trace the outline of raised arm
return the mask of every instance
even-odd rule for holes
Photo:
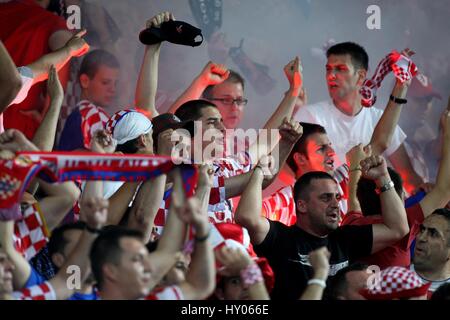
[[[38,201],[40,209],[45,218],[47,229],[52,230],[59,225],[66,215],[73,207],[80,196],[80,191],[73,181],[61,183],[48,183],[40,179],[37,179],[40,187],[46,195]]]
[[[284,67],[284,71],[289,82],[289,90],[287,91],[280,104],[266,123],[263,129],[278,129],[282,124],[285,118],[292,119],[294,108],[296,104],[299,96],[305,97],[305,95],[299,95],[303,90],[303,81],[301,71],[300,59],[297,57],[291,61]],[[260,141],[258,136],[258,140],[250,146],[249,153],[253,163],[257,163],[261,156],[265,155],[260,150],[267,150],[266,154],[270,153],[272,149],[275,145],[276,141],[271,141],[271,139],[262,139],[266,141]]]
[[[37,83],[46,80],[48,77],[48,71],[53,64],[58,72],[63,68],[72,57],[79,57],[83,55],[89,51],[89,45],[81,38],[86,34],[86,30],[81,30],[70,38],[65,44],[64,46],[58,48],[52,52],[45,55],[27,66],[33,71],[34,79],[33,83]],[[57,42],[55,39],[55,48]],[[58,36],[62,35],[60,33]],[[68,36],[65,35],[64,38]]]
[[[34,190],[34,187],[38,181],[48,196],[40,200],[39,204],[47,222],[49,228],[54,228],[75,203],[79,197],[79,193],[78,189],[73,182],[68,182],[57,184],[50,184],[45,182],[40,179],[34,179],[28,187],[28,190]],[[9,129],[0,135],[0,149],[5,149],[13,152],[30,151],[39,151],[39,149],[23,135],[23,133],[15,129]]]
[[[425,218],[433,213],[436,209],[445,207],[450,200],[450,110],[444,114],[443,127],[442,156],[440,162],[436,183],[434,187],[420,202],[421,207]]]
[[[56,133],[57,124],[64,97],[64,92],[57,73],[56,68],[52,65],[48,71],[49,77],[47,84],[47,90],[50,100],[50,106],[35,134],[32,141],[41,151],[52,151],[54,144]]]
[[[285,118],[279,128],[279,134],[281,138],[278,144],[278,149],[273,150],[272,155],[274,160],[272,164],[278,175],[279,170],[285,163],[292,149],[297,141],[301,136],[303,132],[303,129],[299,123],[295,120]],[[230,198],[241,195],[244,191],[253,172],[247,172],[247,173],[227,178],[224,180],[225,188],[225,198]],[[269,186],[275,179],[277,175],[272,175],[270,179],[265,179],[262,185],[263,189]]]
[[[242,195],[235,213],[235,222],[248,229],[251,241],[254,245],[260,244],[265,238],[269,231],[270,225],[268,220],[261,215],[262,209],[262,185],[264,178],[263,170],[261,166],[256,166],[250,179]]]
[[[390,145],[396,128],[398,123],[403,106],[403,104],[399,104],[389,99],[389,101],[383,113],[374,130],[370,143],[374,155],[381,155]],[[410,82],[410,81],[402,83],[397,79],[391,94],[393,96],[400,99],[405,99]]]
[[[217,64],[209,61],[205,66],[201,72],[192,82],[189,86],[177,99],[169,108],[168,112],[173,113],[184,103],[188,101],[193,100],[200,99],[203,93],[207,87],[219,84],[226,80],[229,76],[229,72],[225,65]]]
[[[0,221],[0,247],[5,251],[14,267],[12,268],[13,278],[13,285],[16,290],[19,290],[23,288],[28,280],[31,274],[31,267],[28,261],[20,253],[16,251],[13,241],[14,225],[14,221]]]
[[[370,143],[373,155],[381,155],[390,145],[399,120],[403,104],[399,104],[389,99],[388,103],[384,111],[373,132]],[[396,78],[396,82],[391,93],[392,96],[399,99],[405,99],[409,87],[411,83],[411,79],[402,83]],[[407,48],[401,52],[402,54],[408,57],[414,56],[414,52]]]
[[[371,156],[361,161],[361,166],[363,177],[374,180],[377,187],[381,190],[380,196],[383,224],[373,224],[373,237],[372,254],[402,239],[409,231],[409,229],[406,212],[402,201],[395,190],[387,169],[386,160],[381,156]]]
[[[72,266],[77,266],[80,273],[80,278],[81,282],[85,281],[90,272],[90,264],[89,253],[92,245],[102,227],[106,224],[108,211],[108,200],[98,197],[85,197],[81,203],[81,209],[83,212],[83,219],[86,223],[87,227],[83,232],[78,243],[68,258],[66,262],[61,268],[54,278],[49,281],[55,292],[57,300],[64,300],[68,298],[73,294],[75,289],[68,285],[68,280],[72,275],[68,268]]]
[[[154,220],[163,200],[167,178],[167,174],[162,174],[142,184],[133,203],[128,220],[128,227],[139,230],[144,234],[144,242],[147,243],[150,239],[151,234],[154,224]],[[159,134],[158,139],[158,147],[157,154],[159,155],[170,156],[171,154],[173,143],[171,140],[172,129],[168,129]]]
[[[15,64],[11,58],[8,52],[0,40],[0,115],[15,98],[19,92],[22,86],[22,81],[19,73],[17,69]]]
[[[180,218],[184,222],[191,225],[195,229],[194,243],[194,251],[192,255],[192,260],[186,277],[186,281],[180,284],[180,287],[186,300],[200,300],[205,299],[212,294],[215,287],[215,261],[212,246],[209,240],[210,228],[207,211],[203,207],[200,201],[195,196],[188,199],[183,209],[178,211]]]
[[[155,117],[159,114],[155,105],[158,81],[158,72],[159,58],[161,43],[158,43],[146,46],[143,61],[140,69],[135,95],[135,105],[139,108],[149,113],[151,118]],[[155,27],[159,28],[162,23],[170,20],[174,20],[173,14],[166,11],[155,16],[146,22],[146,28]]]
[[[131,200],[139,184],[138,182],[125,182],[109,199],[110,206],[108,214],[108,225],[118,225],[126,211]],[[115,148],[114,140],[112,138],[105,130],[99,130],[94,133],[94,137],[91,141],[91,151],[99,153],[112,153]],[[82,194],[82,198],[91,196],[95,194],[98,196],[103,196],[103,193],[98,190],[103,190],[103,185],[104,181],[87,181]]]
[[[326,285],[326,281],[328,277],[330,267],[329,263],[330,253],[326,247],[322,247],[313,251],[309,255],[309,261],[314,271],[313,276],[305,290],[302,294],[299,300],[322,300],[323,295]]]
[[[358,144],[348,151],[346,155],[347,161],[349,168],[348,196],[347,205],[348,203],[348,212],[356,211],[359,212],[361,211],[360,203],[357,197],[357,193],[358,183],[360,179],[362,172],[360,162],[364,159],[372,155],[372,153],[370,144],[364,148],[362,144]]]

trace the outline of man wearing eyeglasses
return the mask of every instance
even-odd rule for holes
[[[213,102],[216,104],[223,118],[224,124],[227,129],[233,129],[237,128],[243,117],[245,107],[248,101],[244,96],[244,90],[245,84],[244,80],[240,74],[232,70],[229,70],[229,76],[225,81],[219,84],[208,86],[203,93],[204,98]]]
[[[188,101],[198,99],[201,97],[212,102],[217,106],[222,117],[225,129],[236,129],[242,119],[245,107],[248,101],[244,96],[244,79],[238,73],[228,69],[225,65],[213,63],[209,61],[197,77],[193,80],[191,84],[173,104],[169,109],[169,113],[174,113],[182,104]],[[297,57],[292,60],[284,67],[284,71],[289,82],[289,88],[282,99],[279,105],[275,110],[262,129],[277,129],[281,124],[284,118],[291,118],[298,104],[302,105],[306,104],[306,95],[303,89],[303,78],[301,74],[301,66],[300,59]],[[251,155],[261,145],[248,141],[247,137],[241,137],[227,133],[226,151],[227,155],[237,155],[243,146]],[[234,139],[234,143],[230,143],[230,139]]]
[[[179,98],[173,103],[168,112],[173,113],[184,103],[188,101],[203,98],[212,102],[217,106],[222,116],[225,128],[228,129],[233,129],[237,128],[243,116],[245,106],[249,100],[244,98],[244,92],[245,82],[242,76],[238,73],[232,70],[228,70],[226,66],[221,64],[217,64],[210,61],[205,66],[198,76],[193,80],[191,84]]]

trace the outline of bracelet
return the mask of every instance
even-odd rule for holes
[[[264,281],[263,280],[263,278],[261,270],[258,265],[254,262],[250,263],[245,269],[241,270],[240,275],[244,288],[247,288],[256,283]]]
[[[93,228],[86,224],[85,227],[85,228],[88,232],[96,234],[100,234],[101,233],[101,229]]]
[[[407,103],[407,99],[398,98],[393,96],[394,95],[390,95],[390,100],[398,104],[405,104]]]
[[[209,237],[211,232],[211,228],[210,228],[205,236],[201,237],[199,237],[195,236],[194,239],[197,242],[202,242],[206,241]]]
[[[320,279],[311,279],[306,283],[309,285],[317,285],[325,289],[326,287],[326,282],[324,280]]]
[[[261,165],[257,164],[259,165],[257,165],[252,169],[255,170],[258,168],[262,170],[260,171],[264,171]]]
[[[358,166],[359,167],[356,167],[352,169],[349,170],[349,174],[351,172],[358,171],[362,171],[362,168]]]
[[[392,180],[390,181],[382,186],[383,187],[377,188],[376,187],[375,191],[378,195],[382,193],[383,192],[387,191],[391,189],[395,186],[393,181]]]

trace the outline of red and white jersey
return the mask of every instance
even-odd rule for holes
[[[296,211],[293,193],[293,186],[287,186],[280,189],[276,192],[263,200],[262,211],[262,215],[271,220],[280,222],[289,226],[295,224],[296,220]],[[339,203],[341,218],[347,213],[348,208],[347,204],[348,192],[349,168],[346,163],[335,169],[333,176],[338,184],[339,192],[341,196],[341,200]]]
[[[79,109],[81,116],[81,131],[82,131],[84,147],[89,150],[93,134],[98,130],[103,130],[106,124],[109,119],[109,115],[105,112],[103,108],[95,105],[87,100],[81,100],[77,105]]]
[[[26,288],[22,289],[23,290],[13,292],[14,299],[19,300],[56,300],[56,295],[54,290],[50,283],[46,281],[46,282]]]
[[[231,177],[248,172],[251,168],[250,162],[246,154],[241,162],[233,158],[227,158],[218,160],[213,163],[215,174],[213,180],[213,185],[211,189],[208,211],[209,219],[211,223],[230,223],[234,222],[233,209],[232,202],[228,199],[226,199],[225,188],[225,179]],[[170,193],[167,191],[154,220],[154,226],[152,234],[153,239],[159,238],[161,235],[167,218],[170,205]]]
[[[143,300],[185,300],[185,299],[181,290],[179,286],[173,285],[175,286],[170,286],[154,290]]]
[[[234,157],[239,154],[244,152],[249,149],[251,142],[250,144],[250,139],[247,135],[243,138],[242,138],[235,134],[235,132],[232,134],[230,134],[226,136],[225,143],[225,153],[226,157]]]
[[[40,210],[38,202],[31,205],[22,206],[22,219],[15,221],[13,238],[16,250],[19,252],[28,260],[32,258],[47,244],[49,236],[49,232],[45,224],[45,220]]]

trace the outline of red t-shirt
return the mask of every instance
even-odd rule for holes
[[[378,265],[382,270],[390,266],[399,266],[409,268],[410,264],[410,247],[412,242],[415,238],[419,231],[419,228],[424,219],[424,215],[420,203],[418,203],[406,209],[406,210],[410,232],[404,238],[393,245],[386,248],[372,255],[361,260],[361,261],[370,265]],[[352,211],[347,213],[342,222],[342,225],[359,225],[378,224],[383,222],[383,219],[381,215],[364,217],[361,212]]]
[[[0,37],[16,65],[17,66],[24,66],[33,62],[51,51],[48,44],[49,37],[56,31],[63,29],[67,30],[66,23],[63,19],[48,11],[39,6],[34,0],[17,0],[5,3],[0,3]],[[30,90],[27,97],[22,103],[10,106],[4,113],[4,128],[15,128],[21,130],[28,138],[32,138],[40,123],[42,117],[46,112],[43,98],[46,86],[44,81],[33,86]],[[25,114],[19,111],[33,110],[37,112],[34,116],[32,113]]]

